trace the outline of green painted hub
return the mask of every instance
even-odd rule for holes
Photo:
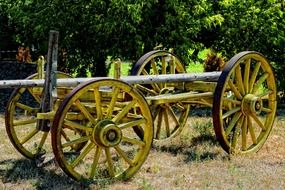
[[[107,147],[113,147],[117,145],[121,142],[122,137],[122,133],[120,128],[116,126],[116,124],[110,120],[102,120],[97,123],[93,131],[92,135],[93,139],[91,140],[100,146]]]
[[[241,108],[242,108],[242,112],[245,114],[259,114],[261,111],[261,109],[263,105],[262,99],[252,94],[248,94],[245,96],[244,97],[242,101]]]

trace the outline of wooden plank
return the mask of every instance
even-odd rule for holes
[[[146,97],[146,99],[150,105],[162,104],[169,103],[173,103],[181,101],[188,101],[199,100],[203,98],[212,98],[213,96],[213,92],[194,93],[192,93],[194,92],[183,92],[185,93],[171,94],[166,94],[154,96],[150,96]]]
[[[208,72],[206,73],[201,73],[172,74],[158,75],[136,76],[129,76],[121,77],[120,80],[124,81],[130,84],[145,84],[162,83],[185,82],[201,81],[216,82],[220,76],[221,72]],[[40,80],[36,79],[37,80],[0,80],[0,88],[4,88],[27,87],[33,87],[38,86],[43,87],[44,85],[44,80]],[[93,80],[110,79],[110,77],[97,77],[95,78],[71,78],[57,79],[57,86],[60,87],[73,87],[77,86],[81,83]]]

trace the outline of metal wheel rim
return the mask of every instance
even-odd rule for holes
[[[105,80],[97,80],[84,83],[75,88],[64,100],[57,112],[53,124],[53,130],[51,131],[53,152],[58,163],[65,173],[74,179],[77,180],[85,179],[94,180],[116,179],[117,180],[130,178],[132,176],[137,172],[147,158],[152,142],[153,137],[152,118],[145,99],[132,87],[124,82],[111,79],[107,79]],[[78,153],[78,157],[74,158],[74,160],[69,160],[63,147],[72,141],[63,140],[62,135],[68,130],[65,130],[68,126],[66,117],[68,112],[73,108],[75,101],[77,106],[81,104],[78,100],[88,91],[93,89],[94,95],[94,101],[96,111],[93,116],[89,116],[85,109],[79,106],[81,111],[85,110],[83,115],[89,118],[89,123],[93,127],[86,129],[94,132],[87,132],[87,137],[83,137],[87,142],[84,148]],[[113,111],[110,116],[110,109],[103,106],[104,102],[101,96],[104,93],[97,90],[104,86],[114,88],[114,93],[110,101],[111,102],[118,102],[115,97],[119,94],[115,89],[121,90],[128,95],[134,105],[138,106],[141,113],[136,113],[143,119],[138,119],[135,124],[131,124],[132,127],[123,129],[123,119],[118,119],[119,112]],[[122,129],[122,138],[113,145],[106,146],[108,143],[96,140],[96,137],[105,139],[100,136],[100,129],[97,137],[97,127],[104,119],[111,120],[108,122],[117,126],[113,129],[118,130]],[[133,135],[134,131],[129,129],[136,126],[140,126],[144,131],[143,139],[137,138],[134,140],[129,140],[130,148],[136,145],[138,150],[132,158],[128,157],[125,151],[124,143],[126,143],[129,134]],[[133,109],[124,107],[122,112],[126,111],[128,116]],[[123,165],[120,171],[116,169],[119,164]],[[109,125],[102,127],[103,131],[108,129]],[[81,164],[88,166],[82,171]],[[110,107],[112,107],[113,103],[110,103]],[[105,158],[106,161],[100,161]],[[120,160],[125,163],[119,163]],[[113,108],[118,108],[114,106]]]
[[[28,93],[31,94],[33,93],[33,87],[29,88],[18,88],[13,91],[7,104],[5,112],[5,125],[6,131],[11,142],[16,149],[18,151],[24,156],[29,159],[33,159],[45,153],[43,148],[46,144],[46,140],[49,132],[43,132],[36,129],[37,121],[36,117],[39,110],[40,96],[32,95],[34,98],[38,105],[32,106],[23,104],[19,105],[19,101],[21,97],[26,90],[29,90]],[[29,113],[29,109],[33,109],[30,120],[25,118],[25,115],[21,116],[25,119],[18,120],[16,115],[14,115],[16,111],[16,107],[18,107],[17,109],[21,110],[28,112],[24,114],[30,114]],[[70,76],[64,73],[58,72],[57,74],[58,78],[65,78]],[[26,129],[20,134],[19,129],[21,126],[25,127],[25,125],[32,125]],[[33,80],[37,78],[38,74],[34,74],[25,79]],[[20,124],[21,120],[25,124]],[[40,89],[42,87],[35,87],[36,88]],[[27,107],[25,108],[18,108],[21,107]]]
[[[276,85],[274,72],[266,59],[260,53],[254,52],[241,52],[231,59],[224,69],[220,77],[214,94],[213,113],[213,119],[215,132],[218,140],[225,151],[229,153],[240,154],[244,154],[256,152],[262,147],[271,131],[276,113],[277,102],[276,101]],[[260,112],[250,110],[251,106],[247,103],[247,99],[252,96],[255,97],[249,102],[256,102],[252,100],[258,99],[263,103]],[[223,111],[224,106],[231,106],[230,109]],[[233,95],[230,97],[224,97],[228,95],[230,90]],[[233,91],[233,85],[237,89],[238,93]],[[232,99],[236,101],[230,101],[229,99]]]
[[[183,104],[183,102],[178,102],[176,103],[167,104],[163,104],[156,106],[149,106],[151,107],[154,123],[154,140],[163,140],[172,138],[178,135],[182,132],[183,128],[186,124],[190,109],[190,104]],[[144,74],[142,75],[157,74],[165,74],[186,73],[185,69],[181,61],[178,57],[171,53],[166,51],[159,50],[155,50],[147,53],[140,58],[134,66],[131,72],[131,75],[139,75]],[[174,68],[171,68],[170,61],[166,61],[165,71],[154,70],[158,63],[154,60],[159,58],[163,59],[171,59],[172,62],[174,62]],[[166,85],[166,83],[162,84],[154,85],[148,88],[158,93],[163,90],[161,85]],[[145,67],[150,65],[154,71],[151,73],[146,73]],[[135,85],[137,89],[138,89],[146,96],[148,96],[141,87],[141,85]],[[180,85],[184,85],[182,82]],[[156,94],[150,94],[151,96]],[[159,66],[163,65],[161,63]],[[167,66],[169,70],[166,69]]]

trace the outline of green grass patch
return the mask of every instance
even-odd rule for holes
[[[203,64],[194,63],[190,63],[186,68],[187,73],[199,73],[203,72],[204,68],[203,69]]]
[[[203,64],[193,63],[192,63],[187,66],[186,65],[186,69],[187,73],[199,73],[203,72]],[[130,71],[132,67],[132,64],[128,62],[123,62],[121,65],[121,76],[128,76]],[[113,63],[110,67],[108,74],[109,77],[113,77],[114,75],[114,65]]]
[[[128,62],[122,62],[121,67],[121,76],[127,76],[129,75],[129,71],[130,71],[132,67],[132,63]],[[110,63],[111,64],[108,74],[109,77],[113,77],[114,75],[114,64]]]

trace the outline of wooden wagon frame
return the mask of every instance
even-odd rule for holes
[[[248,51],[239,53],[229,60],[222,72],[192,73],[186,73],[183,65],[179,58],[172,53],[159,50],[151,51],[140,58],[134,66],[131,72],[131,76],[120,77],[119,62],[115,63],[115,77],[73,78],[66,74],[57,71],[58,32],[51,30],[46,72],[43,70],[44,58],[40,57],[38,61],[38,73],[23,80],[0,81],[0,88],[15,88],[8,103],[5,115],[6,130],[12,143],[21,154],[30,159],[42,160],[46,152],[45,148],[48,135],[51,134],[52,149],[56,160],[63,171],[76,180],[86,179],[99,180],[108,178],[117,179],[128,179],[136,173],[147,158],[153,140],[164,140],[178,135],[186,124],[191,104],[197,104],[212,107],[212,113],[214,129],[217,139],[225,151],[231,154],[245,154],[258,151],[265,142],[272,128],[276,113],[276,85],[274,73],[270,65],[264,56],[258,52]]]

